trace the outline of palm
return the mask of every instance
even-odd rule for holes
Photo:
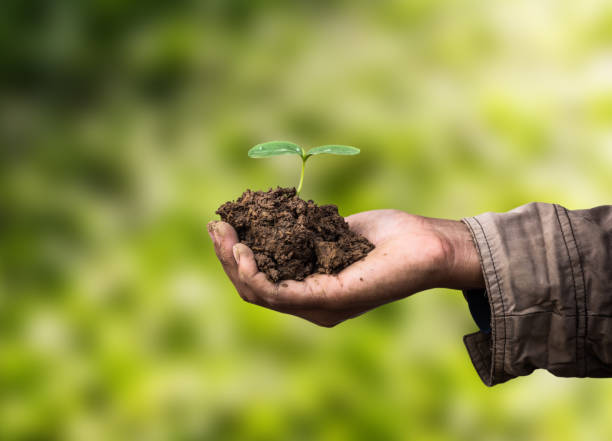
[[[376,247],[367,256],[334,275],[314,274],[300,282],[287,280],[274,284],[268,280],[264,274],[258,271],[251,251],[243,244],[237,245],[240,255],[240,264],[237,265],[232,255],[232,247],[238,243],[236,232],[227,224],[218,221],[212,228],[221,233],[215,241],[215,248],[225,270],[244,300],[279,311],[299,316],[323,326],[331,326],[381,305],[407,296],[421,290],[430,288],[442,254],[440,238],[430,219],[412,215],[396,210],[375,210],[356,214],[346,218],[350,228],[368,238]]]

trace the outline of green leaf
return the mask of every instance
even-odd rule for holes
[[[284,141],[272,141],[259,144],[251,148],[248,152],[248,156],[252,158],[257,158],[289,154],[296,154],[303,157],[304,152],[302,148],[296,144]]]
[[[360,153],[359,149],[351,146],[339,145],[325,145],[310,149],[307,153],[307,156],[322,154],[347,155],[355,155]]]

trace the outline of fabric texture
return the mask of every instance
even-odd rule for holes
[[[505,213],[486,213],[462,220],[470,230],[479,255],[486,286],[486,290],[465,290],[464,295],[481,330],[465,336],[464,341],[472,361],[483,382],[489,387],[542,368],[560,377],[612,377],[612,206],[602,206],[587,210],[570,211],[559,205],[543,203],[530,203]]]

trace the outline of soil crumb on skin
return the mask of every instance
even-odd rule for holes
[[[268,192],[247,190],[234,202],[226,202],[216,212],[222,220],[232,225],[237,231],[240,241],[248,246],[253,250],[259,270],[263,272],[274,282],[281,280],[302,280],[312,273],[334,274],[368,254],[374,247],[366,238],[350,230],[345,220],[339,214],[336,205],[317,206],[312,200],[304,201],[297,196],[294,188],[279,188],[266,191]]]

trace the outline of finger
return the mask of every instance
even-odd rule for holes
[[[253,294],[240,280],[238,274],[238,266],[233,251],[233,247],[238,241],[238,235],[232,226],[227,223],[219,221],[213,221],[208,224],[208,230],[214,243],[215,252],[221,263],[224,270],[235,287],[241,298],[247,302],[254,303],[255,298]]]
[[[368,309],[397,298],[392,285],[387,287],[390,282],[380,275],[385,273],[385,268],[393,263],[387,255],[387,250],[382,247],[374,250],[366,257],[348,266],[339,273],[334,275],[316,274],[309,276],[303,281],[286,280],[279,283],[276,291],[270,296],[264,297],[268,303],[277,307],[301,309],[324,309],[337,311],[358,308]],[[259,294],[252,283],[247,283],[257,294],[266,296],[270,291]]]
[[[368,212],[361,212],[363,213],[358,213],[345,217],[345,220],[349,225],[350,230],[367,237],[367,233],[368,233],[371,227],[371,217]]]
[[[288,288],[293,290],[287,294],[299,299],[299,293],[307,296],[301,303],[307,305],[318,305],[330,310],[368,309],[380,304],[385,296],[381,294],[381,288],[384,294],[385,281],[379,277],[384,268],[379,255],[384,253],[384,248],[372,250],[372,254],[350,265],[337,274],[333,275],[316,274],[307,278],[302,282],[288,282]],[[279,302],[283,302],[283,292],[282,288],[279,292]]]
[[[263,272],[258,270],[252,250],[243,244],[237,243],[233,249],[238,261],[238,280],[250,289],[257,298],[256,303],[276,310],[280,308],[298,308],[325,307],[324,299],[328,289],[325,283],[320,283],[318,277],[332,277],[319,275],[307,277],[307,282],[301,282],[285,280],[275,284],[270,281]]]
[[[344,289],[353,290],[350,285],[350,278],[318,274],[309,277],[303,282],[287,280],[275,284],[270,281],[263,272],[259,272],[252,250],[242,243],[236,243],[233,248],[234,255],[238,264],[238,276],[240,283],[244,285],[248,294],[253,297],[248,301],[276,311],[301,317],[320,326],[330,327],[345,320],[361,314],[370,309],[370,305],[365,307],[352,300],[359,300],[359,293],[355,292],[357,298],[353,299],[350,294],[342,292]]]
[[[267,306],[263,300],[266,296],[275,291],[276,287],[266,276],[264,273],[259,271],[252,250],[247,246],[241,243],[236,243],[233,248],[233,254],[237,264],[237,277],[241,285],[245,287],[248,292],[250,302],[256,304],[263,306]]]
[[[253,278],[259,271],[252,251],[249,247],[244,244],[240,243],[236,243],[233,247],[233,254],[238,265],[238,270],[239,278],[243,281]]]
[[[351,230],[367,238],[372,243],[377,246],[393,236],[397,230],[406,220],[406,214],[398,210],[387,209],[375,210],[358,213],[345,218]]]
[[[308,277],[303,281],[286,280],[279,283],[278,288],[268,300],[272,304],[278,307],[308,309],[336,309],[340,307],[337,301],[340,298],[339,293],[342,289],[341,281],[335,276],[319,274],[315,274]]]
[[[237,265],[233,255],[233,246],[239,241],[237,233],[232,226],[227,223],[220,221],[208,223],[208,228],[213,240],[215,248],[215,252],[228,276],[232,277],[236,277],[237,273]]]
[[[236,243],[233,248],[233,253],[238,264],[237,271],[239,281],[248,288],[254,297],[253,302],[262,306],[271,307],[273,310],[274,302],[270,300],[275,297],[275,293],[279,290],[279,285],[271,282],[264,273],[259,271],[254,256],[253,251],[247,246],[241,243]]]
[[[364,287],[363,278],[358,277],[363,271],[347,271],[348,268],[338,275],[315,274],[308,277],[303,281],[285,280],[275,284],[270,281],[265,274],[258,269],[253,252],[249,247],[241,243],[234,243],[233,248],[233,255],[237,264],[235,284],[245,286],[244,291],[250,302],[275,310],[320,309],[338,310],[350,308],[363,307],[363,296],[361,291]]]

